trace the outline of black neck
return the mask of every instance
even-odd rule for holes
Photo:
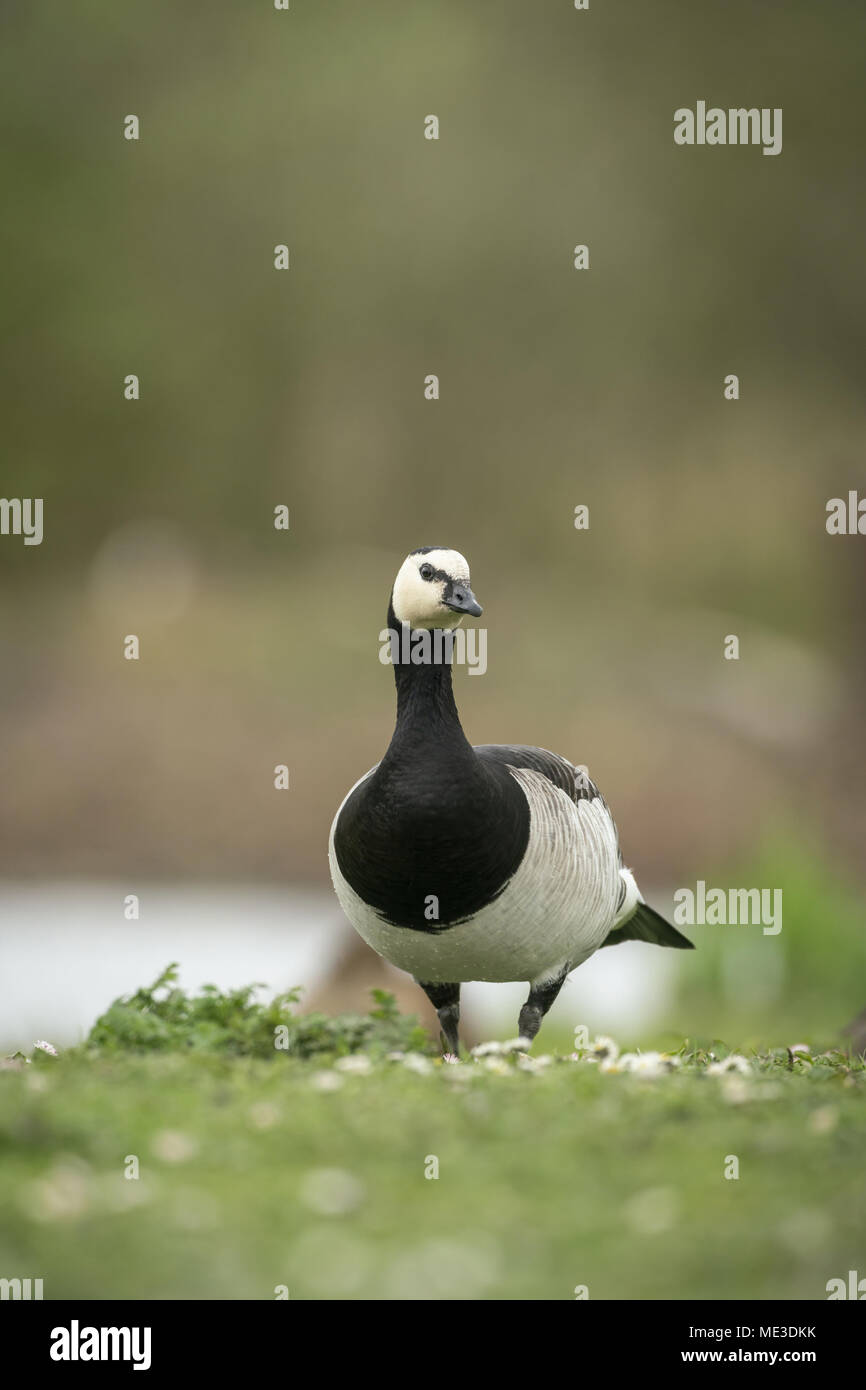
[[[402,661],[403,649],[392,656],[397,694],[397,719],[388,754],[423,756],[432,744],[458,755],[472,755],[471,746],[466,739],[461,726],[452,688],[452,649],[446,634],[430,632],[430,660],[415,664],[411,660]],[[389,605],[388,628],[402,639],[404,634]],[[411,631],[405,635],[408,642],[411,638]]]

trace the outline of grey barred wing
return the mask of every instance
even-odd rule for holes
[[[572,764],[568,759],[543,748],[518,745],[477,745],[474,751],[483,760],[537,772],[544,776],[555,786],[566,793],[575,802],[600,798],[605,805],[603,797],[583,766]]]

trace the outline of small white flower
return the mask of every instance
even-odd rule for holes
[[[526,1053],[531,1045],[531,1040],[522,1036],[507,1041],[502,1044],[502,1050],[504,1054],[513,1053]]]
[[[657,1052],[652,1051],[643,1054],[639,1054],[635,1057],[631,1070],[638,1074],[651,1077],[664,1074],[667,1070],[661,1055]]]
[[[88,1165],[82,1161],[59,1159],[47,1176],[30,1184],[24,1193],[24,1201],[32,1216],[38,1221],[43,1222],[80,1220],[92,1203],[92,1182]]]
[[[313,1074],[311,1078],[311,1084],[314,1089],[323,1092],[332,1092],[341,1088],[344,1083],[343,1077],[338,1073],[332,1070],[327,1071],[319,1071]]]
[[[720,1061],[716,1061],[707,1066],[706,1071],[708,1075],[725,1075],[729,1073],[736,1073],[740,1075],[751,1076],[753,1072],[749,1061],[743,1056],[736,1054],[732,1054]]]
[[[499,1056],[492,1055],[481,1058],[481,1065],[488,1071],[498,1075],[512,1075],[512,1068]]]
[[[723,1079],[721,1085],[721,1091],[723,1099],[730,1104],[742,1104],[750,1099],[750,1088],[738,1074],[728,1074]]]
[[[628,1225],[639,1235],[648,1237],[662,1234],[671,1229],[676,1223],[679,1215],[680,1203],[676,1190],[669,1187],[657,1187],[643,1190],[637,1193],[625,1204],[624,1213]]]
[[[302,1203],[317,1214],[325,1216],[341,1216],[351,1214],[365,1199],[365,1185],[352,1173],[339,1169],[313,1169],[306,1173],[300,1184],[298,1194]]]
[[[761,1085],[752,1085],[748,1087],[752,1098],[757,1101],[778,1099],[783,1095],[783,1091],[781,1087],[772,1082]]]
[[[34,1043],[34,1047],[54,1057],[58,1056],[57,1050],[48,1042],[44,1040],[39,1040]]]
[[[522,1054],[517,1057],[516,1065],[518,1069],[532,1072],[541,1071],[550,1065],[553,1061],[553,1057],[549,1055],[541,1055],[534,1057],[526,1054]]]
[[[265,1130],[272,1128],[278,1121],[280,1117],[278,1109],[272,1104],[262,1100],[252,1105],[249,1111],[249,1117],[252,1124],[258,1129]]]
[[[478,1059],[494,1056],[500,1056],[504,1050],[502,1044],[497,1041],[491,1041],[479,1044],[471,1050],[471,1057]]]
[[[823,1106],[812,1112],[809,1122],[809,1127],[813,1133],[822,1134],[831,1132],[835,1127],[838,1121],[838,1111],[830,1106]]]
[[[459,1064],[442,1067],[440,1074],[447,1076],[450,1082],[454,1084],[470,1082],[480,1077],[482,1063],[472,1066]]]
[[[680,1065],[680,1058],[655,1051],[649,1051],[644,1053],[638,1052],[625,1053],[617,1057],[604,1060],[600,1064],[600,1070],[607,1072],[615,1072],[622,1071],[631,1073],[645,1079],[651,1079],[671,1073]]]
[[[367,1075],[373,1070],[370,1058],[363,1054],[351,1054],[340,1058],[334,1064],[335,1069],[340,1072],[356,1075]]]
[[[386,1060],[392,1062],[402,1062],[406,1054],[402,1051],[396,1050],[397,1051],[392,1051],[386,1054]]]
[[[574,1054],[578,1057],[588,1062],[598,1063],[609,1062],[615,1062],[619,1056],[619,1048],[614,1040],[606,1036],[599,1036],[591,1042],[586,1050],[581,1054]]]
[[[403,1063],[404,1068],[417,1074],[422,1075],[428,1075],[432,1073],[434,1069],[432,1061],[425,1056],[419,1053],[408,1053],[403,1059]]]
[[[652,1051],[645,1053],[630,1053],[624,1054],[618,1059],[622,1069],[648,1079],[656,1077],[665,1073],[667,1069],[660,1054]]]
[[[196,1138],[180,1131],[162,1130],[153,1135],[151,1142],[151,1149],[155,1156],[166,1163],[177,1164],[186,1162],[195,1157],[199,1150],[199,1144]]]
[[[753,1074],[753,1069],[751,1064],[748,1059],[741,1055],[737,1054],[732,1054],[722,1063],[731,1071],[735,1071],[740,1074],[750,1076]]]

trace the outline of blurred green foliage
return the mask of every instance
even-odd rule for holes
[[[706,926],[688,929],[697,946],[692,969],[680,975],[684,993],[677,1008],[677,1023],[698,1037],[740,1036],[757,1045],[766,1045],[782,1031],[792,1043],[800,1041],[819,1046],[830,1045],[866,1004],[866,942],[863,895],[854,873],[821,845],[804,841],[799,834],[770,833],[756,854],[731,866],[718,882],[744,886],[779,886],[783,893],[782,929],[778,936],[764,935],[760,926]]]
[[[153,984],[115,1001],[93,1026],[83,1047],[90,1054],[139,1053],[189,1051],[269,1058],[283,1051],[304,1059],[320,1054],[343,1056],[362,1051],[379,1057],[396,1048],[430,1049],[430,1038],[414,1019],[399,1015],[392,996],[376,990],[374,1004],[368,1015],[343,1015],[333,1018],[317,1013],[298,1015],[293,1011],[301,992],[298,988],[275,996],[268,1002],[257,1002],[254,997],[259,986],[253,985],[223,992],[209,984],[196,996],[188,995],[176,985],[178,967],[172,963]]]

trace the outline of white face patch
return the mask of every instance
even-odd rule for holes
[[[442,600],[447,580],[440,578],[424,579],[421,574],[422,567],[428,566],[438,572],[443,572],[449,579],[468,587],[470,582],[469,566],[464,556],[457,551],[446,549],[435,549],[425,553],[409,555],[401,567],[394,583],[393,604],[396,621],[409,623],[412,628],[433,629],[454,629],[462,620],[463,615],[446,607]]]

